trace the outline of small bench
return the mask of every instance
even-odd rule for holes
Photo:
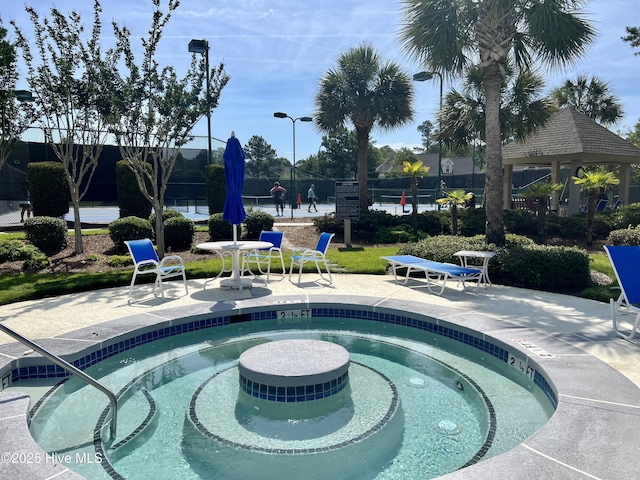
[[[386,260],[390,263],[396,282],[398,282],[397,269],[406,268],[406,274],[403,284],[407,283],[411,272],[424,272],[427,282],[427,286],[430,292],[438,295],[442,294],[446,286],[447,279],[455,280],[462,283],[464,289],[466,281],[473,281],[477,282],[476,287],[482,282],[486,287],[486,280],[483,268],[473,268],[461,266],[449,263],[435,262],[411,255],[399,255],[395,256],[383,256],[382,259]],[[432,289],[432,281],[442,282],[440,290],[435,292]]]

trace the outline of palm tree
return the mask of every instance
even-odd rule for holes
[[[597,122],[607,126],[615,123],[623,117],[623,113],[619,98],[610,92],[610,85],[594,76],[589,80],[586,75],[580,75],[574,83],[572,80],[566,80],[562,86],[554,89],[551,95],[556,104],[560,107],[569,105]]]
[[[418,160],[411,162],[405,160],[403,163],[403,173],[411,177],[412,207],[412,223],[414,235],[417,235],[418,231],[418,224],[417,220],[418,210],[418,178],[421,178],[427,175],[429,171],[429,167],[423,165],[423,161]]]
[[[541,245],[545,242],[546,232],[546,220],[548,199],[563,187],[562,183],[538,182],[531,185],[520,193],[520,196],[526,199],[530,199],[534,205],[536,205],[538,237],[538,241]]]
[[[358,159],[359,205],[362,212],[368,211],[367,190],[368,150],[371,130],[374,126],[388,130],[400,127],[413,119],[412,105],[414,96],[411,78],[394,62],[384,62],[372,46],[367,44],[363,44],[340,55],[336,67],[328,70],[320,81],[319,90],[315,98],[316,111],[315,124],[320,130],[328,132],[349,122],[355,127],[358,146]]]
[[[542,76],[530,70],[520,70],[517,75],[513,68],[509,67],[506,72],[506,77],[501,96],[500,119],[502,141],[521,140],[540,126],[544,125],[553,113],[551,102],[541,95],[545,85]],[[476,66],[469,69],[464,80],[462,91],[454,89],[447,93],[443,107],[439,114],[439,123],[441,127],[438,137],[446,147],[454,151],[466,151],[477,137],[484,142],[486,126],[485,117],[485,101],[482,69]]]
[[[580,177],[572,177],[575,184],[580,186],[581,191],[586,191],[588,196],[587,205],[587,245],[592,245],[592,231],[598,197],[601,190],[606,192],[610,186],[619,184],[619,180],[614,173],[596,169],[590,170],[588,169],[583,171]]]
[[[592,229],[600,193],[606,192],[610,186],[619,184],[619,180],[614,173],[601,170],[583,170],[580,177],[572,177],[575,184],[580,186],[581,190],[587,192],[587,245],[592,245]]]
[[[458,236],[458,208],[465,208],[469,203],[473,197],[473,193],[468,193],[463,190],[454,190],[446,192],[443,198],[436,199],[436,202],[442,205],[449,205],[451,209],[452,226],[453,234]]]
[[[595,36],[595,30],[576,12],[580,3],[573,0],[494,0],[461,1],[453,0],[403,0],[402,14],[405,21],[399,35],[405,52],[414,57],[426,68],[447,76],[459,76],[475,65],[482,69],[485,106],[486,178],[485,183],[486,241],[501,246],[505,243],[503,202],[502,139],[500,120],[501,91],[504,84],[506,68],[510,61],[517,68],[530,68],[535,58],[554,66],[572,62],[583,53]]]

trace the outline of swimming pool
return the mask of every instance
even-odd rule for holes
[[[110,479],[112,466],[130,479],[143,460],[152,456],[155,464],[172,456],[179,460],[161,468],[181,468],[175,473],[181,478],[196,478],[204,455],[198,452],[215,451],[214,465],[264,465],[264,453],[223,442],[213,447],[208,437],[200,447],[184,446],[168,433],[177,432],[184,437],[195,437],[197,445],[206,436],[185,413],[199,388],[210,388],[207,395],[225,391],[234,402],[237,397],[237,373],[233,369],[239,352],[249,344],[281,338],[321,338],[345,345],[369,378],[390,378],[398,393],[399,409],[382,428],[344,448],[306,455],[302,469],[321,471],[318,465],[333,465],[340,470],[325,478],[406,478],[407,468],[417,469],[421,479],[440,475],[444,471],[435,469],[426,441],[432,441],[439,456],[457,460],[447,467],[448,471],[505,451],[521,442],[543,424],[552,412],[556,401],[554,391],[542,373],[522,355],[467,329],[450,326],[445,322],[404,312],[364,308],[360,306],[337,308],[308,305],[301,309],[289,304],[286,310],[257,308],[243,314],[203,319],[184,319],[161,329],[150,329],[80,358],[75,362],[121,393],[118,437],[128,436],[133,426],[142,428],[110,455],[108,448],[101,452],[91,439],[93,428],[99,425],[101,410],[84,413],[86,419],[72,429],[69,424],[69,409],[77,418],[86,404],[106,405],[99,392],[90,392],[74,379],[69,380],[43,403],[32,423],[32,432],[46,451],[67,453],[79,438],[90,438],[79,451],[81,460],[105,457],[108,461],[96,465]],[[307,437],[314,437],[310,432],[337,430],[330,420],[324,425],[287,418],[281,436],[304,430]],[[464,421],[442,414],[443,406],[462,399],[467,406],[454,411],[472,411]],[[175,394],[162,394],[171,384],[185,395],[169,415],[163,395],[175,400]],[[435,387],[454,396],[428,406],[423,398]],[[234,411],[225,418],[236,418],[234,429],[241,423],[261,424],[260,415],[239,414]],[[84,461],[77,465],[78,471],[89,478],[98,478],[92,463]],[[376,449],[376,438],[379,434],[395,438],[390,449]],[[46,411],[61,419],[60,425],[43,428]],[[291,456],[272,455],[267,460],[290,467]],[[493,370],[509,381],[499,384],[483,378]],[[354,382],[352,392],[358,400],[367,389]],[[179,444],[179,453],[167,453],[165,444]],[[220,419],[207,418],[216,427],[205,429],[216,434]],[[150,451],[144,449],[154,445],[148,439],[154,435],[162,440]],[[341,411],[343,417],[353,417],[354,406]],[[516,397],[527,398],[527,402],[516,406],[510,401]],[[463,426],[469,423],[479,426],[473,435]],[[364,446],[373,455],[369,458],[357,449]],[[493,428],[489,405],[496,411]],[[193,466],[185,467],[184,457],[193,460]],[[78,393],[88,391],[88,397],[78,400]],[[358,459],[356,471],[350,469],[354,458]],[[291,421],[306,428],[291,429]],[[133,353],[137,344],[147,351]],[[425,427],[416,421],[431,418]],[[463,359],[447,351],[461,352]],[[430,434],[438,434],[436,439],[426,439]],[[62,391],[73,394],[62,399]],[[301,450],[317,447],[311,444]]]

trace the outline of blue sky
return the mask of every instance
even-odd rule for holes
[[[205,38],[210,42],[210,61],[212,65],[224,61],[231,80],[222,92],[219,106],[212,114],[212,137],[226,140],[233,129],[243,146],[252,135],[261,135],[283,157],[292,159],[293,142],[291,120],[273,118],[273,112],[282,111],[294,117],[312,115],[314,108],[313,100],[319,80],[341,53],[364,42],[372,43],[385,60],[397,61],[410,75],[423,69],[401,52],[397,38],[400,21],[400,2],[396,0],[317,0],[313,2],[290,0],[183,0],[166,28],[161,44],[158,60],[161,65],[173,65],[181,75],[191,61],[187,47],[190,40]],[[583,11],[598,31],[598,38],[585,57],[564,71],[542,72],[546,77],[548,90],[579,74],[594,75],[610,83],[613,93],[619,96],[625,112],[624,120],[613,127],[613,131],[628,131],[640,120],[640,56],[634,56],[631,47],[620,39],[625,33],[625,26],[640,26],[640,17],[637,13],[637,0],[587,0]],[[415,121],[411,124],[393,132],[374,131],[372,137],[379,146],[387,144],[395,148],[420,145],[420,135],[416,127],[426,119],[434,121],[439,99],[439,81],[416,83]],[[109,46],[113,41],[110,24],[112,20],[130,27],[134,39],[144,37],[150,24],[152,5],[150,0],[103,0],[103,46]],[[11,36],[10,20],[15,20],[27,35],[33,30],[23,5],[34,5],[39,12],[46,13],[54,6],[64,13],[75,9],[82,14],[89,30],[92,19],[92,0],[34,0],[24,3],[4,1],[0,15]],[[301,160],[318,151],[322,135],[309,123],[296,122],[296,159]],[[204,137],[195,141],[194,148],[206,148],[206,118],[197,124],[194,134]],[[29,88],[23,80],[18,88]],[[213,148],[223,145],[213,140]],[[445,93],[452,84],[444,83]]]

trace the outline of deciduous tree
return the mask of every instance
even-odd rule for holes
[[[19,140],[22,133],[27,129],[34,119],[34,108],[28,103],[21,102],[16,98],[15,91],[19,75],[17,64],[17,54],[15,46],[6,39],[7,31],[4,27],[0,17],[0,108],[1,112],[0,135],[0,170],[4,166],[15,143]]]
[[[181,147],[193,139],[192,131],[195,123],[209,111],[216,108],[222,90],[229,80],[222,63],[211,68],[209,95],[203,86],[206,77],[205,60],[193,54],[191,63],[184,77],[179,79],[172,66],[160,67],[155,55],[165,26],[179,4],[179,0],[168,0],[166,14],[161,9],[161,0],[152,0],[154,8],[148,37],[142,40],[143,53],[140,62],[136,61],[130,39],[130,30],[113,23],[117,46],[112,54],[119,69],[113,72],[111,95],[110,131],[115,135],[121,154],[136,175],[139,187],[145,197],[152,205],[155,213],[164,211],[166,189]],[[155,228],[158,254],[161,259],[165,252],[164,227],[161,213],[157,214]],[[144,167],[147,162],[152,166],[151,170]]]
[[[35,100],[39,122],[45,136],[45,142],[50,144],[57,157],[64,165],[74,214],[75,242],[75,253],[83,253],[80,211],[80,202],[88,190],[108,134],[104,119],[109,109],[106,93],[109,72],[114,68],[108,62],[100,44],[101,22],[100,18],[101,6],[97,0],[94,3],[94,19],[90,36],[86,40],[81,15],[75,11],[65,14],[55,8],[50,9],[50,16],[42,16],[32,7],[27,7],[33,27],[34,53],[28,36],[13,22],[17,36],[17,45],[20,49],[28,71],[27,80]]]

